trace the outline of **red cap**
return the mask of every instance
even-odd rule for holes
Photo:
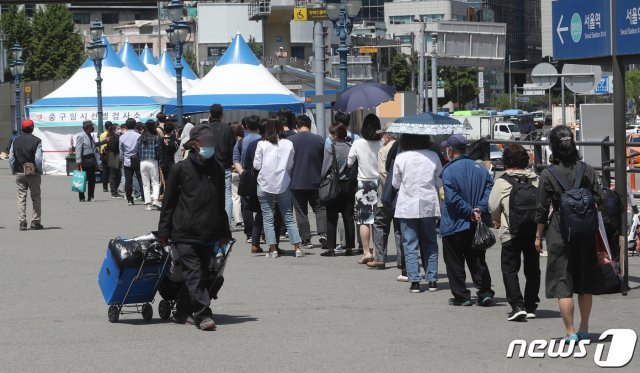
[[[23,129],[30,128],[34,128],[34,123],[33,121],[29,119],[24,119],[26,120],[22,120],[21,124],[21,128]]]

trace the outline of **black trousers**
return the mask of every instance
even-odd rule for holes
[[[308,215],[308,207],[310,204],[316,216],[316,226],[318,235],[326,234],[327,226],[326,206],[319,201],[319,194],[317,189],[315,190],[291,190],[293,206],[300,235],[303,242],[311,239],[311,233]]]
[[[474,228],[451,235],[442,238],[444,259],[451,291],[454,297],[460,299],[470,299],[470,292],[466,287],[465,283],[466,279],[465,260],[469,269],[474,285],[477,289],[477,295],[479,299],[489,296],[492,297],[496,294],[491,288],[491,278],[489,270],[485,260],[485,250],[473,250],[471,246],[475,232]]]
[[[112,196],[113,195],[117,195],[118,193],[118,189],[120,185],[121,181],[121,169],[119,168],[116,169],[107,167],[109,170],[109,182]]]
[[[501,268],[508,302],[512,307],[519,306],[523,306],[528,310],[537,310],[537,305],[540,300],[538,296],[541,282],[540,259],[539,255],[534,246],[534,238],[523,238],[517,237],[502,244],[501,259]],[[524,298],[521,292],[518,275],[521,265],[521,259],[523,259],[525,280],[526,278]]]
[[[209,265],[213,257],[213,248],[209,246],[205,246],[190,244],[179,244],[175,245],[180,257],[184,279],[184,283],[178,294],[176,302],[176,312],[182,315],[189,315],[193,314],[194,320],[198,323],[207,317],[211,317],[212,313],[210,306],[211,297],[206,282],[209,270]]]
[[[101,161],[101,163],[102,168],[101,169],[101,179],[103,186],[103,190],[108,190],[110,178],[110,167],[109,169],[107,160],[105,160]]]
[[[248,207],[250,203],[250,197],[240,196],[241,206],[241,211],[243,219],[244,232],[247,237],[249,237],[252,235],[254,224],[254,218],[253,213]]]
[[[346,249],[355,249],[355,235],[354,212],[354,208],[355,198],[352,192],[341,191],[336,199],[330,201],[326,204],[327,224],[327,249],[335,249],[337,232],[338,214],[342,214],[344,224]]]
[[[135,175],[141,188],[142,188],[142,181],[141,174],[140,170],[134,170],[133,168],[124,166],[125,178],[125,192],[127,201],[133,202],[133,198],[132,194],[133,192],[133,177],[135,173]]]
[[[96,179],[96,162],[88,162],[82,161],[82,170],[86,172],[87,176],[87,184],[86,188],[87,194],[89,200],[94,199],[94,195]],[[79,193],[79,200],[85,200],[85,193]]]

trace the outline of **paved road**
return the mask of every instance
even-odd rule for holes
[[[447,306],[449,294],[442,258],[440,262],[440,292],[411,294],[406,283],[396,283],[397,269],[369,270],[357,264],[355,257],[319,257],[320,249],[309,250],[307,258],[297,259],[289,256],[274,260],[251,254],[245,245],[238,245],[227,267],[226,282],[214,307],[218,331],[206,333],[193,328],[159,321],[156,309],[152,323],[143,322],[140,315],[125,315],[115,325],[107,322],[107,310],[96,281],[108,239],[118,235],[126,237],[145,233],[157,227],[158,212],[144,211],[141,206],[127,207],[123,200],[113,201],[99,188],[96,203],[78,204],[77,195],[70,193],[70,177],[43,177],[43,223],[48,229],[41,231],[18,232],[16,223],[14,178],[8,173],[6,160],[0,163],[0,274],[3,295],[0,304],[0,371],[110,371],[123,370],[139,372],[191,371],[274,372],[444,372],[465,370],[476,372],[535,372],[573,369],[588,372],[600,370],[594,363],[595,340],[588,348],[588,357],[581,359],[505,359],[508,344],[514,339],[547,339],[563,336],[563,326],[554,300],[541,300],[538,319],[523,323],[506,322],[507,306],[499,268],[499,247],[487,251],[498,302],[493,308]],[[640,333],[640,257],[633,257],[630,264],[632,279],[630,296],[609,295],[598,297],[595,302],[591,327],[594,338],[609,328],[631,328]],[[637,372],[640,367],[639,355],[624,370]]]

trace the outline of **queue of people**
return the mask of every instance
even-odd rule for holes
[[[438,233],[442,238],[442,252],[452,297],[448,303],[453,306],[492,306],[495,294],[484,250],[475,249],[473,244],[476,227],[481,223],[499,228],[501,244],[501,272],[511,310],[507,317],[510,322],[536,318],[541,283],[540,256],[545,235],[548,249],[545,296],[557,299],[569,341],[588,338],[589,320],[594,294],[598,291],[595,239],[575,232],[597,232],[591,214],[589,219],[576,217],[566,208],[566,192],[581,193],[584,210],[590,214],[600,202],[602,191],[592,167],[580,161],[571,129],[558,125],[548,134],[554,163],[538,176],[530,169],[527,151],[521,145],[508,145],[502,154],[506,172],[494,181],[484,165],[467,157],[467,138],[453,134],[437,148],[429,136],[404,134],[398,138],[371,113],[364,118],[360,137],[349,130],[350,116],[337,112],[326,140],[311,132],[311,118],[283,109],[263,120],[253,114],[233,127],[223,122],[223,107],[214,103],[207,122],[195,126],[190,123],[178,133],[163,113],[143,125],[130,118],[121,126],[107,121],[105,133],[95,140],[93,123],[85,120],[75,142],[76,164],[89,175],[87,191],[78,195],[81,202],[95,201],[95,171],[102,167],[103,187],[115,199],[123,198],[119,189],[123,172],[125,197],[129,205],[134,205],[134,184],[137,184],[147,210],[161,210],[158,235],[163,243],[175,243],[185,267],[187,297],[179,301],[174,319],[180,322],[191,316],[202,330],[214,329],[208,297],[200,280],[215,241],[229,241],[232,218],[244,229],[252,254],[264,253],[260,243],[267,244],[266,257],[273,260],[287,253],[280,246],[281,237],[288,235],[296,258],[305,258],[305,251],[314,247],[308,216],[310,205],[315,217],[322,257],[338,256],[338,219],[341,214],[344,227],[343,252],[346,257],[357,254],[356,237],[363,247],[357,262],[373,269],[386,269],[388,237],[393,224],[397,250],[398,281],[408,282],[411,293],[422,292],[421,282],[426,282],[428,291],[438,291]],[[26,196],[30,190],[33,203],[32,229],[42,229],[40,194],[42,167],[42,142],[33,135],[33,121],[25,120],[21,125],[23,134],[13,140],[9,153],[11,169],[16,178],[18,193],[18,229],[27,231]],[[467,286],[465,262],[477,290],[475,303]],[[574,294],[578,294],[581,320],[576,330],[574,323]],[[232,195],[233,172],[237,173],[235,192],[240,198],[233,212]],[[523,265],[526,281],[523,295],[517,274]]]

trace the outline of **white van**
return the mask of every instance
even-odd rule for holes
[[[493,138],[497,140],[521,140],[522,136],[517,125],[510,122],[499,122],[494,124],[494,131]]]

